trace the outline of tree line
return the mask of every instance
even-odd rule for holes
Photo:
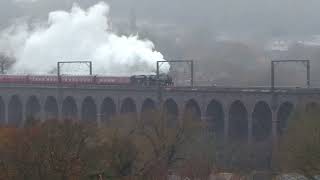
[[[200,179],[207,180],[211,173],[230,172],[246,175],[255,170],[260,171],[267,171],[273,174],[294,172],[302,174],[311,179],[320,172],[320,137],[319,110],[296,112],[292,117],[286,132],[277,143],[271,142],[265,142],[253,144],[248,144],[244,142],[230,142],[226,143],[222,140],[216,138],[215,133],[211,131],[205,123],[186,117],[177,126],[168,126],[167,118],[162,113],[155,111],[150,112],[143,120],[138,120],[129,115],[116,117],[105,124],[98,127],[94,124],[82,123],[69,120],[49,120],[45,122],[31,118],[27,120],[24,127],[19,128],[4,126],[0,128],[0,180],[36,180],[40,179],[55,180],[100,180],[145,179],[166,180],[170,174],[193,179]]]

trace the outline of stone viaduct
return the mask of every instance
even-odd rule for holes
[[[61,119],[68,118],[76,119],[80,121],[95,121],[99,124],[107,121],[112,117],[118,114],[136,113],[137,118],[142,118],[144,112],[161,107],[172,122],[183,121],[183,115],[187,112],[191,112],[193,118],[207,122],[215,133],[222,138],[238,138],[250,142],[267,140],[275,138],[285,130],[287,122],[291,113],[298,107],[305,108],[311,108],[320,103],[320,90],[314,89],[276,89],[275,91],[265,88],[227,88],[209,87],[177,88],[165,88],[161,90],[161,101],[158,100],[159,96],[158,92],[156,88],[123,87],[108,87],[84,85],[75,87],[67,86],[14,85],[6,85],[2,84],[0,87],[0,120],[2,124],[7,124],[11,126],[21,126],[28,117],[36,117],[43,120],[50,119]]]

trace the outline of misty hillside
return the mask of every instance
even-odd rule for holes
[[[127,35],[138,34],[141,39],[148,39],[153,42],[157,51],[161,52],[165,59],[192,59],[197,60],[197,77],[198,81],[205,84],[242,85],[252,85],[265,86],[269,84],[269,69],[270,59],[288,58],[295,59],[312,59],[312,81],[314,85],[320,85],[320,80],[315,71],[320,65],[318,51],[319,45],[315,37],[320,31],[320,25],[317,21],[320,13],[316,8],[320,6],[320,1],[310,0],[303,1],[281,0],[243,0],[239,1],[225,0],[201,0],[203,1],[179,0],[172,1],[166,0],[109,0],[110,10],[109,18],[114,32]],[[0,26],[3,30],[13,24],[19,24],[22,20],[30,23],[46,21],[49,12],[60,10],[69,11],[74,3],[85,9],[99,2],[98,0],[1,0],[0,5],[1,14],[0,21]],[[280,67],[278,71],[282,73],[279,85],[304,86],[304,68],[300,66],[290,66],[290,68]],[[285,49],[279,49],[273,45],[280,41]],[[298,83],[294,83],[289,79],[295,79]]]

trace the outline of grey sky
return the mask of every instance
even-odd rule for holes
[[[317,7],[320,7],[320,1],[316,0],[202,0],[198,1],[192,0],[106,0],[111,6],[112,15],[114,18],[121,17],[128,17],[131,6],[136,9],[138,19],[156,23],[170,23],[192,27],[197,26],[205,26],[209,29],[220,32],[226,32],[234,34],[257,34],[265,36],[290,35],[296,36],[310,34],[317,34],[320,30],[320,24],[318,18],[320,14]],[[0,9],[1,15],[0,22],[2,26],[9,20],[15,17],[24,16],[40,17],[45,15],[52,10],[61,9],[69,9],[74,1],[82,6],[87,7],[97,2],[97,0],[38,0],[33,3],[18,3],[15,1],[33,1],[31,0],[0,0]]]
[[[246,84],[251,83],[255,85],[261,81],[263,86],[268,82],[269,74],[269,59],[264,60],[264,54],[261,49],[264,44],[271,38],[296,39],[307,39],[314,35],[320,35],[320,13],[319,9],[320,5],[320,0],[197,0],[103,0],[111,6],[111,16],[112,20],[117,20],[121,19],[128,23],[131,9],[135,8],[138,23],[148,23],[148,28],[141,29],[142,32],[147,33],[144,37],[150,39],[156,44],[156,48],[163,53],[166,58],[187,59],[192,58],[200,61],[201,71],[208,74],[207,77],[223,77],[228,80],[221,79],[229,84],[234,83]],[[86,8],[100,1],[98,0],[38,0],[35,2],[25,2],[33,0],[0,0],[0,29],[8,26],[15,18],[22,17],[26,17],[34,19],[46,19],[49,12],[56,10],[67,10],[71,8],[73,3],[78,3],[81,7]],[[249,45],[216,43],[213,38],[217,35],[221,33],[231,37],[248,39]],[[289,56],[294,59],[303,56],[313,60],[313,67],[317,67],[320,67],[318,46],[314,48],[317,50],[312,51],[308,49],[302,50],[301,54],[294,53]],[[173,25],[177,30],[165,29],[156,29],[164,24],[167,25]],[[288,79],[294,80],[296,76],[294,71],[289,71],[293,73],[285,76]],[[320,78],[314,80],[320,85]],[[188,31],[187,35],[184,36],[184,31]],[[317,72],[317,68],[312,69]],[[178,36],[176,32],[180,33]]]

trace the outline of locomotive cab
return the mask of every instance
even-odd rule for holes
[[[159,76],[159,80],[158,77],[155,75],[135,75],[130,77],[130,81],[132,85],[147,86],[155,86],[159,83],[162,86],[171,86],[173,85],[173,81],[171,77],[169,75],[165,74],[160,74]]]
[[[130,81],[132,85],[148,85],[148,79],[146,75],[135,75],[130,77]]]
[[[163,86],[172,86],[173,84],[173,80],[169,75],[165,74],[160,74],[159,77],[160,84]]]

